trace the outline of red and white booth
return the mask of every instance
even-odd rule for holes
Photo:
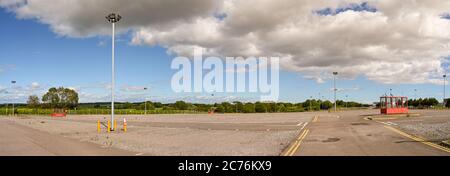
[[[381,114],[397,114],[408,113],[408,99],[407,97],[399,96],[383,96],[381,97],[380,98],[380,108]]]

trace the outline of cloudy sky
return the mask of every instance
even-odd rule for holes
[[[208,55],[223,56],[280,56],[282,71],[280,75],[280,100],[295,102],[311,97],[331,99],[332,71],[339,71],[339,95],[342,100],[348,94],[348,99],[365,102],[376,101],[378,96],[387,92],[392,88],[394,94],[410,96],[442,98],[442,76],[449,69],[450,41],[450,1],[446,0],[259,0],[135,0],[131,1],[115,0],[0,0],[0,103],[10,101],[23,102],[29,94],[43,94],[50,86],[62,86],[71,87],[79,91],[82,102],[108,100],[110,65],[110,26],[103,17],[110,12],[119,12],[124,18],[117,26],[118,35],[117,46],[117,84],[120,101],[141,101],[142,97],[157,101],[173,101],[177,99],[205,102],[229,100],[253,101],[257,95],[249,94],[219,94],[213,97],[206,93],[188,94],[174,94],[170,89],[170,79],[174,71],[170,69],[171,59],[177,56],[190,56],[193,48],[204,48]],[[17,80],[16,85],[11,85],[10,80]]]

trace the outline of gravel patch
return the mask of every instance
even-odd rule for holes
[[[279,155],[281,152],[297,134],[298,130],[286,131],[247,131],[241,130],[237,131],[231,130],[207,130],[184,128],[169,128],[155,127],[129,126],[127,133],[122,133],[124,131],[107,133],[103,126],[101,134],[97,133],[97,125],[95,121],[84,121],[54,120],[50,118],[43,117],[43,118],[36,117],[34,118],[9,118],[17,123],[28,126],[32,128],[63,136],[77,139],[81,141],[87,141],[102,145],[103,148],[112,147],[144,154],[149,155],[214,155],[255,155],[270,156]]]
[[[404,130],[415,135],[424,137],[429,140],[438,142],[440,141],[449,140],[450,138],[450,122],[444,122],[440,123],[425,123],[405,124],[400,124],[399,127]]]

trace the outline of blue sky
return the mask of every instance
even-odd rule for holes
[[[80,94],[80,102],[108,101],[111,69],[110,48],[111,43],[110,36],[104,35],[99,35],[92,37],[68,37],[54,32],[49,25],[33,19],[16,19],[16,14],[0,7],[0,103],[13,102],[24,103],[28,95],[35,94],[41,96],[48,88],[61,86],[75,88]],[[245,93],[218,93],[211,97],[210,93],[175,93],[171,90],[170,79],[176,71],[170,69],[171,59],[177,56],[167,54],[167,47],[160,47],[163,45],[137,45],[130,42],[133,37],[132,32],[125,32],[118,35],[116,39],[116,84],[119,101],[142,101],[146,99],[152,101],[172,102],[176,100],[183,100],[209,103],[230,100],[254,101],[259,98],[259,94]],[[352,78],[338,79],[338,99],[343,99],[348,94],[348,100],[368,103],[377,101],[379,96],[388,92],[391,87],[394,94],[415,97],[414,89],[417,89],[417,97],[434,97],[442,100],[442,85],[429,83],[385,84],[378,81],[369,80],[363,73]],[[286,69],[280,72],[280,101],[287,102],[299,102],[311,97],[332,100],[332,79],[327,79],[320,83],[313,79],[305,79],[305,73]],[[343,11],[335,10],[329,9],[330,13],[339,13]],[[142,87],[149,87],[149,91],[142,91]],[[10,84],[12,79],[18,82],[14,85]],[[369,7],[366,3],[363,7]]]

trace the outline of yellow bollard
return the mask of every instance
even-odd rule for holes
[[[127,125],[125,117],[123,121],[123,127],[125,133],[127,130]]]
[[[109,133],[111,129],[110,126],[110,121],[108,119],[107,126],[107,132]]]
[[[117,121],[118,120],[114,119],[114,130],[117,131],[118,131],[117,128]]]
[[[101,131],[101,129],[100,126],[101,128],[100,124],[100,120],[98,120],[97,123],[97,130],[99,134]]]

